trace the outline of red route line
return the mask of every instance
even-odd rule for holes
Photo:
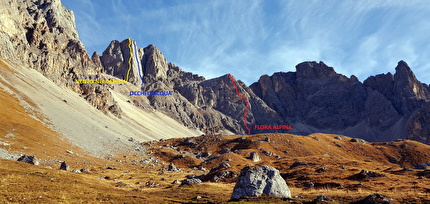
[[[234,77],[230,74],[228,74],[228,75],[232,82],[236,90],[236,94],[240,96],[245,102],[246,103],[246,107],[244,111],[243,117],[244,125],[248,132],[248,135],[250,135],[250,129],[247,124],[247,120],[246,116],[248,111],[249,106],[249,102],[248,101],[243,95],[239,93],[239,90],[236,84]]]

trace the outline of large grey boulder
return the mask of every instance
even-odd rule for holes
[[[262,165],[263,166],[246,167],[242,169],[240,174],[239,179],[235,186],[232,194],[231,199],[238,199],[244,196],[260,196],[264,194],[269,195],[280,197],[291,197],[290,191],[284,179],[280,175],[278,170],[270,166]]]

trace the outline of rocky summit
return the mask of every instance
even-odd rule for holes
[[[161,52],[153,44],[147,47],[138,49],[140,66],[132,66],[141,69],[130,72],[135,73],[142,72],[145,85],[133,79],[129,81],[140,87],[142,91],[157,90],[166,90],[174,92],[170,97],[150,96],[147,105],[168,115],[189,128],[198,129],[208,134],[225,133],[254,134],[258,133],[279,132],[307,135],[316,132],[333,133],[356,137],[372,141],[388,141],[401,138],[407,138],[425,142],[428,138],[426,114],[429,108],[429,86],[418,81],[406,62],[400,61],[393,76],[391,73],[371,76],[362,83],[354,76],[348,77],[338,73],[331,67],[322,62],[304,62],[296,65],[296,72],[276,72],[272,76],[262,75],[258,81],[248,86],[239,80],[232,79],[227,75],[215,78],[209,79],[184,71],[172,63],[168,63]],[[124,48],[129,40],[125,40],[120,43],[113,40],[100,58],[105,72],[121,79],[129,67],[125,65],[131,50]]]

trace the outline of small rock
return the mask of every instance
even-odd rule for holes
[[[201,153],[200,156],[201,157],[209,157],[211,154],[207,152],[203,152],[205,153]]]
[[[338,144],[335,145],[338,147],[343,148],[345,146]]]
[[[358,138],[353,138],[349,141],[351,142],[362,143],[366,143],[366,141],[362,139]]]
[[[307,165],[305,162],[303,162],[297,161],[293,163],[290,167],[290,168],[294,168],[295,167]]]
[[[156,183],[153,181],[149,181],[147,182],[143,185],[142,184],[141,188],[146,187],[151,187],[149,188],[157,187],[161,184]]]
[[[66,150],[66,153],[73,154],[75,153],[71,150]]]
[[[192,199],[197,200],[198,200],[202,198],[201,196],[197,196]]]
[[[214,176],[211,180],[213,182],[218,182],[222,180],[220,179],[229,178],[235,178],[239,175],[238,174],[232,171],[222,171],[224,172],[219,172],[215,175]]]
[[[10,146],[10,144],[5,142],[0,142],[0,146]]]
[[[26,155],[22,155],[24,156],[19,157],[17,161],[19,161],[35,165],[39,165],[39,163],[38,159],[34,156]]]
[[[60,170],[62,170],[69,171],[70,167],[69,166],[66,162],[62,162],[60,166]]]
[[[175,180],[170,184],[178,184],[179,182],[179,180]]]
[[[75,169],[71,171],[74,173],[80,174],[82,172],[78,169]]]
[[[326,167],[324,167],[317,169],[316,172],[321,173],[321,172],[325,172],[326,171]]]
[[[192,178],[190,179],[186,179],[182,181],[181,185],[191,185],[202,184],[202,181],[200,179],[196,178]]]
[[[391,204],[393,200],[393,199],[382,195],[378,193],[373,193],[362,200],[356,203],[371,204]]]
[[[316,199],[313,201],[316,202],[331,201],[332,201],[334,200],[324,195],[318,195]]]
[[[231,168],[231,165],[226,162],[221,163],[218,167],[216,167],[211,169],[210,172],[211,173],[222,169],[226,169]]]
[[[173,163],[170,163],[167,168],[167,171],[172,171],[181,172],[181,169],[177,168]]]
[[[218,153],[223,154],[230,153],[230,150],[228,149],[223,149]]]
[[[117,186],[116,184],[115,187],[122,188],[133,188],[133,185],[129,184],[121,183],[123,182],[118,182]]]
[[[314,183],[310,182],[306,182],[308,183],[305,183],[305,187],[310,188],[314,187],[315,186]]]
[[[335,139],[339,140],[343,140],[342,139],[340,136],[336,136]]]
[[[80,170],[82,171],[80,172],[85,173],[90,173],[90,169],[86,168],[84,168]]]
[[[269,151],[263,150],[265,151],[261,152],[267,156],[273,156],[273,153]]]
[[[366,170],[362,170],[361,172],[350,177],[348,178],[353,179],[359,180],[364,179],[371,177],[385,177],[385,175],[383,174],[370,171]]]

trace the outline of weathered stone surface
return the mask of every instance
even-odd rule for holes
[[[264,194],[269,195],[281,197],[291,197],[290,191],[284,179],[280,175],[278,170],[272,167],[264,165],[260,166],[250,167],[245,167],[241,172],[238,181],[235,186],[232,194],[231,199],[238,199],[244,196],[260,196]]]
[[[257,155],[259,154],[255,152],[251,152],[249,159],[254,162],[258,162],[262,160],[261,159],[259,155]]]
[[[26,155],[22,155],[24,156],[19,157],[17,161],[19,161],[35,165],[39,165],[39,163],[38,159],[34,156]]]
[[[177,167],[172,163],[171,162],[168,166],[168,169],[166,170],[170,171],[174,171],[181,172],[181,171],[182,170]]]
[[[182,181],[181,185],[191,185],[202,184],[202,181],[200,179],[196,178],[188,178],[190,179],[186,179]]]
[[[374,193],[361,200],[353,203],[356,204],[391,204],[393,200],[393,199],[382,195],[378,193]]]
[[[94,63],[88,55],[84,46],[79,40],[75,25],[73,12],[67,9],[61,4],[60,0],[42,0],[38,1],[34,0],[30,1],[22,0],[6,0],[1,3],[6,6],[0,7],[0,13],[10,15],[3,15],[0,21],[0,48],[0,57],[14,62],[23,64],[38,71],[58,85],[67,87],[82,95],[92,105],[104,112],[109,112],[111,107],[117,106],[111,95],[106,86],[98,84],[88,84],[84,85],[76,83],[75,80],[80,79],[94,79],[101,74],[101,67]],[[117,107],[115,115],[119,116],[121,113],[120,108]]]
[[[69,171],[70,170],[70,166],[65,162],[62,162],[59,169],[62,170]]]

